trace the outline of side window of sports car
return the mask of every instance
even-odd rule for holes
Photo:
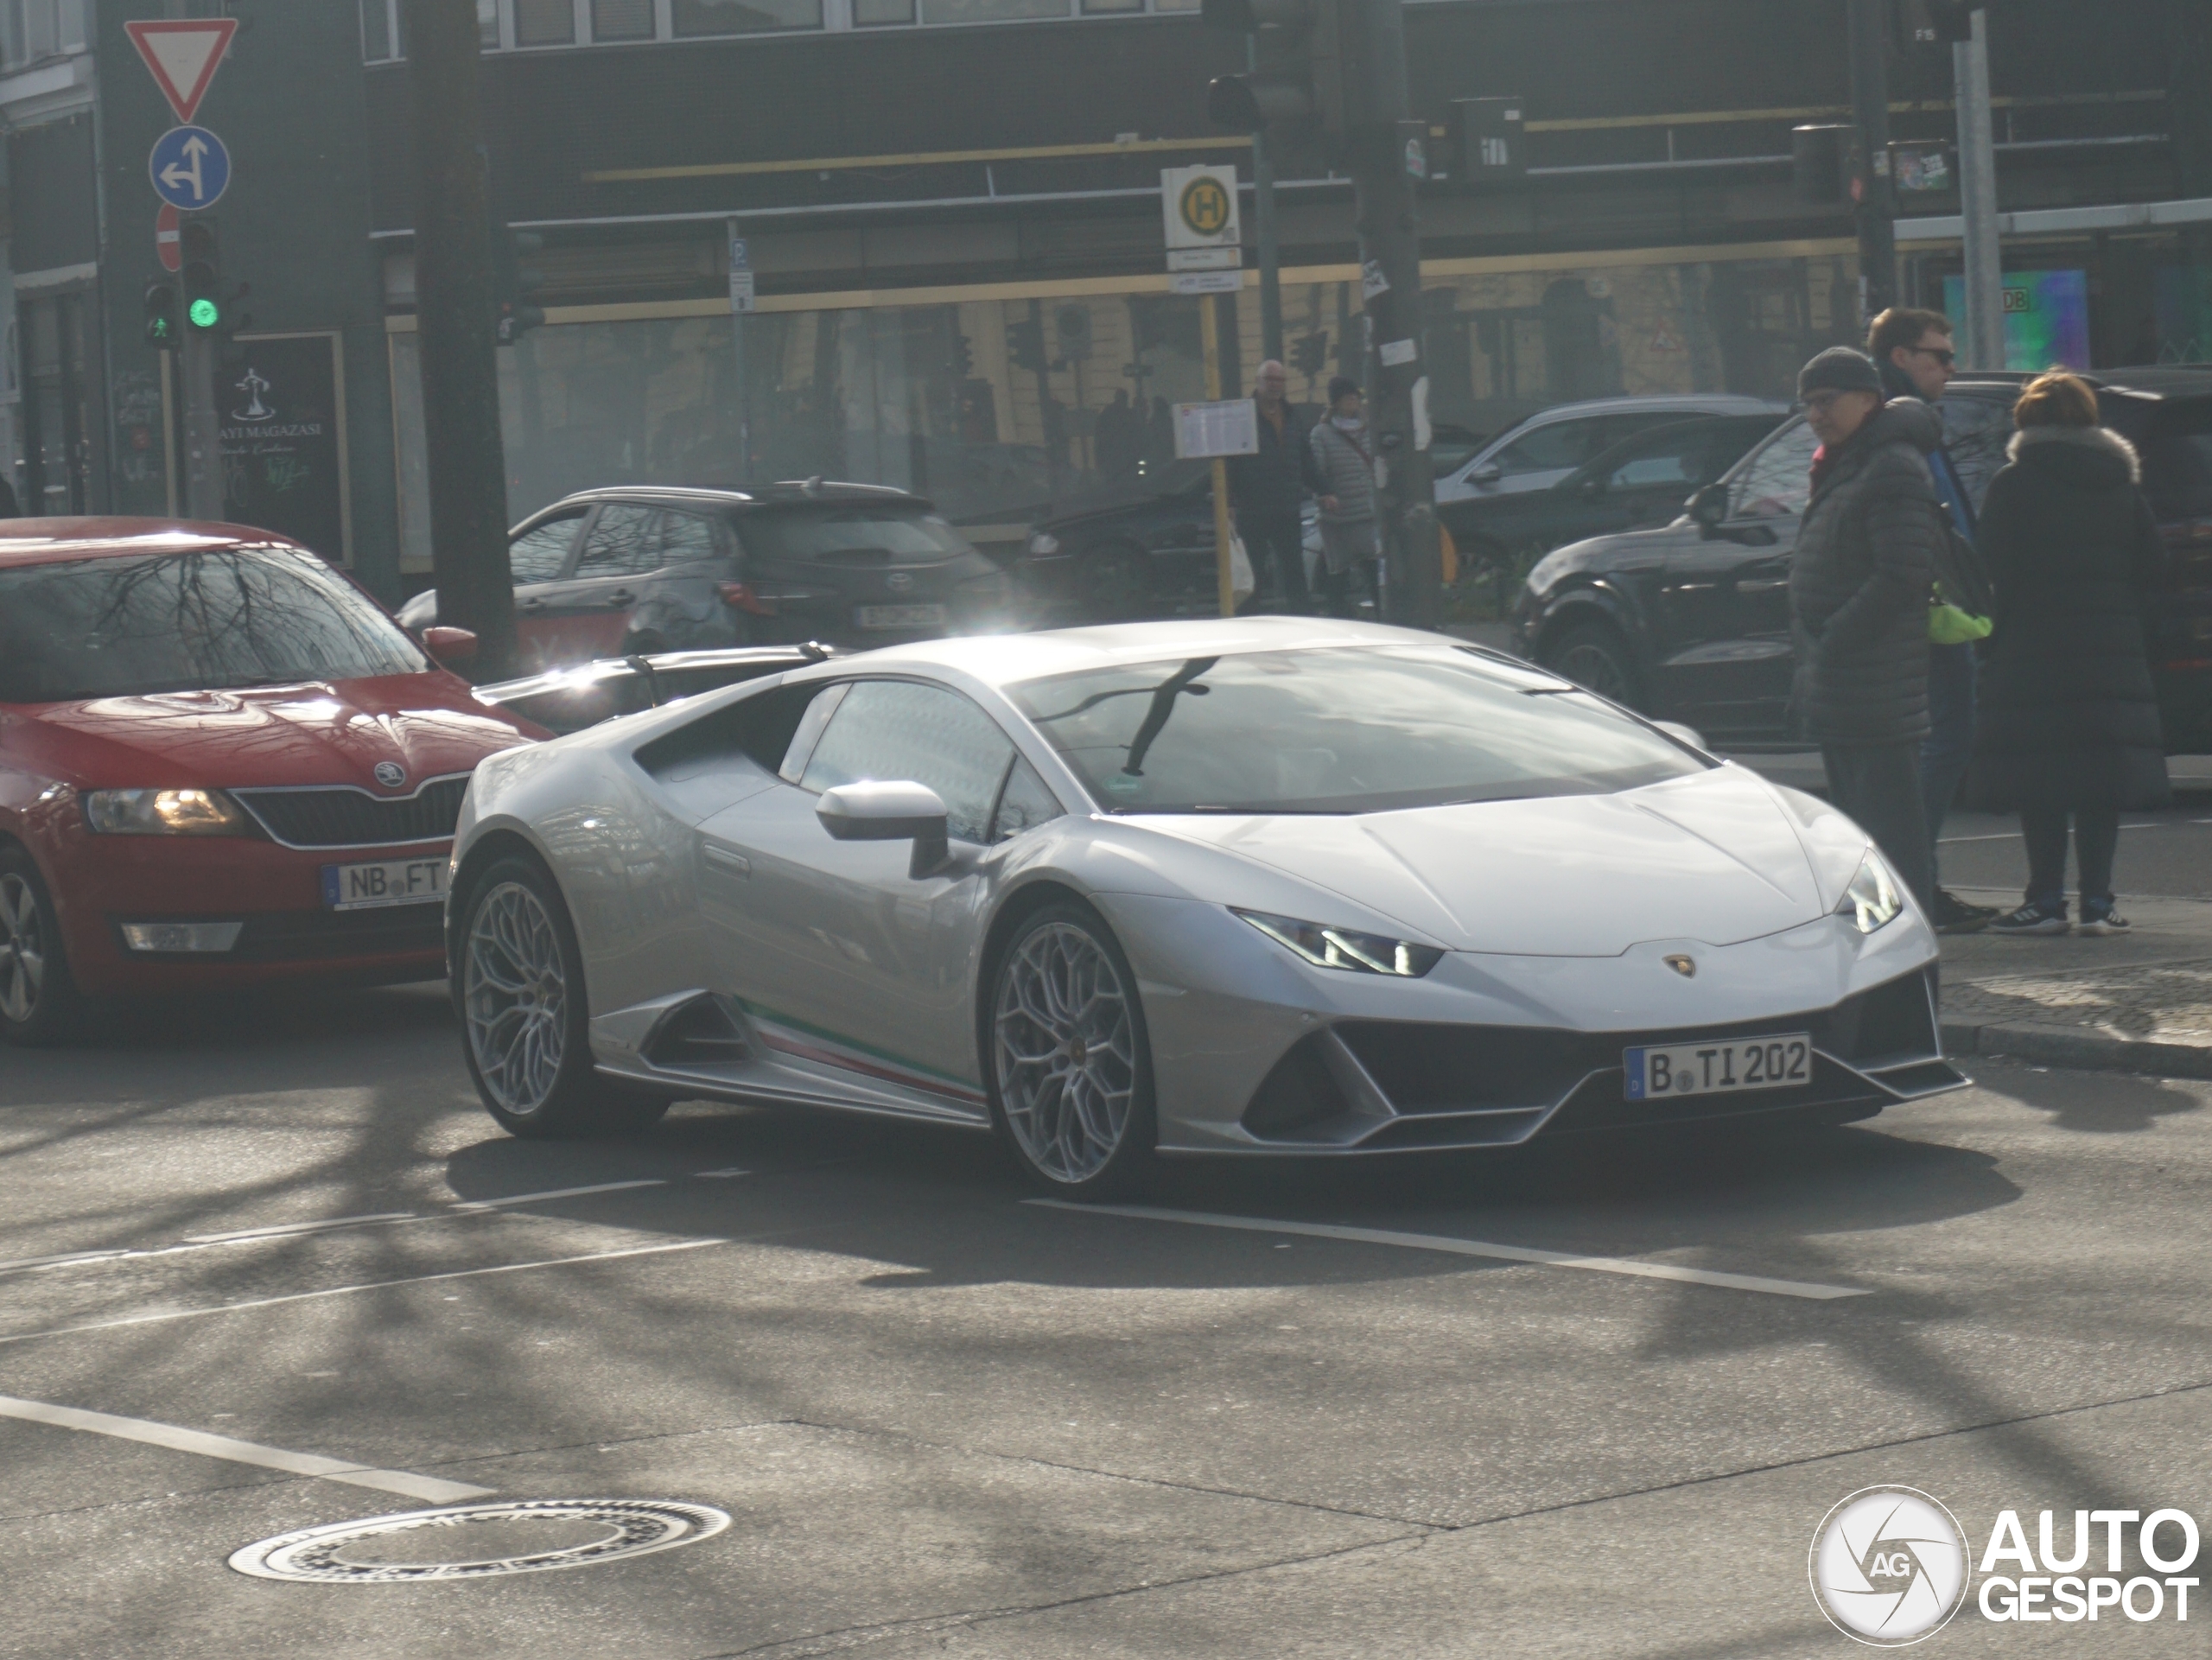
[[[791,738],[778,771],[784,781],[797,785],[801,785],[806,766],[837,707],[854,684],[848,681],[830,686],[818,692],[806,707]]]
[[[1001,792],[989,838],[995,844],[1063,816],[1065,810],[1026,759],[1016,755]]]
[[[934,790],[947,805],[949,836],[966,843],[986,843],[1001,783],[1014,750],[1011,740],[978,706],[950,689],[909,682],[881,680],[856,682],[835,711],[805,765],[799,785],[813,792],[863,780],[912,780]]]

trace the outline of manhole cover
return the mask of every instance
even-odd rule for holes
[[[569,1499],[480,1504],[390,1515],[298,1530],[244,1547],[228,1560],[231,1568],[257,1577],[315,1582],[378,1583],[461,1579],[586,1566],[699,1542],[725,1529],[731,1520],[725,1512],[705,1506],[670,1501]]]

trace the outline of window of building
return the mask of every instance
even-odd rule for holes
[[[575,11],[572,0],[513,0],[515,43],[518,48],[540,47],[573,44],[575,38]]]
[[[914,0],[852,0],[852,16],[855,28],[912,24],[915,20]]]
[[[389,60],[396,55],[393,22],[391,13],[391,0],[360,0],[360,10],[363,54],[365,60],[373,62]]]
[[[679,37],[720,35],[823,27],[822,0],[673,0],[671,16],[673,33]]]
[[[932,24],[977,23],[1067,17],[1070,14],[1069,0],[923,0],[923,22]]]
[[[501,44],[498,0],[476,0],[480,45],[484,49],[497,49]]]
[[[10,67],[33,63],[63,52],[79,50],[86,45],[85,0],[0,0],[0,64]]]
[[[592,30],[594,41],[623,41],[653,39],[656,30],[652,0],[592,0]]]
[[[1144,0],[1081,0],[1081,10],[1085,16],[1141,13],[1145,10]]]

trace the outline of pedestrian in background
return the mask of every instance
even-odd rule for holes
[[[1813,458],[1811,493],[1791,563],[1789,594],[1797,652],[1795,712],[1822,749],[1833,801],[1866,830],[1897,877],[1926,911],[1933,899],[1930,853],[1918,754],[1927,733],[1928,603],[1942,531],[1937,499],[1924,456],[1940,441],[1940,424],[1927,405],[1909,398],[1885,405],[1879,373],[1872,358],[1838,346],[1815,355],[1799,373],[1799,395],[1820,446]]]
[[[1309,439],[1319,483],[1318,516],[1324,563],[1320,582],[1328,608],[1336,615],[1352,615],[1352,588],[1370,583],[1379,548],[1376,480],[1372,441],[1363,411],[1363,395],[1357,382],[1341,375],[1329,382],[1329,417],[1315,426]]]
[[[1278,597],[1287,610],[1302,614],[1311,607],[1303,556],[1301,509],[1315,482],[1306,426],[1287,398],[1287,371],[1281,362],[1271,359],[1260,364],[1255,378],[1258,448],[1255,454],[1231,458],[1229,464],[1231,498],[1239,532],[1254,566],[1257,590],[1254,598]]]
[[[2031,872],[2024,905],[1992,925],[1994,932],[2038,935],[2069,932],[2065,880],[2069,813],[2077,867],[2081,932],[2099,936],[2127,931],[2115,907],[2113,874],[2120,811],[2163,805],[2169,798],[2160,717],[2145,646],[2150,607],[2164,576],[2165,554],[2152,512],[2140,491],[2138,456],[2126,440],[2097,425],[2099,407],[2092,387],[2075,375],[2056,371],[2030,381],[2016,404],[2009,463],[1992,480],[1982,511],[1982,546],[1996,584],[1995,630],[1990,644],[1977,763],[1993,805],[2018,809]]]
[[[1920,765],[1929,840],[1932,898],[1930,920],[1942,933],[1967,933],[1980,931],[1999,915],[1999,907],[1969,905],[1941,887],[1940,840],[1944,820],[1971,764],[1975,729],[1975,642],[1990,633],[1990,619],[1962,609],[1952,595],[1931,595],[1929,614],[1928,736],[1922,745]],[[1956,372],[1952,326],[1942,312],[1894,307],[1876,316],[1870,328],[1868,351],[1877,364],[1887,398],[1913,398],[1935,407]],[[1978,534],[1974,503],[1941,437],[1925,456],[1937,496],[1959,544],[1955,551],[1973,558]]]

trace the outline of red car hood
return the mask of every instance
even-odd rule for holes
[[[238,690],[172,693],[19,708],[18,743],[38,754],[41,770],[80,789],[348,784],[393,794],[372,777],[378,762],[396,762],[407,773],[401,794],[436,776],[470,772],[483,757],[541,736],[538,729],[477,704],[459,678],[444,673],[420,673]]]

